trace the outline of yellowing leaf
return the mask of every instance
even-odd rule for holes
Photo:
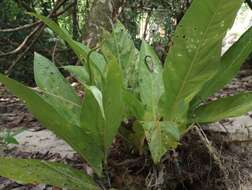
[[[151,154],[154,161],[156,163],[160,162],[161,157],[169,150],[177,147],[180,136],[180,133],[177,124],[170,122],[166,121],[162,122],[156,121],[158,122],[144,122],[143,125]]]

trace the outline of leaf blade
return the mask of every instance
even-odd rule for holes
[[[126,118],[130,118],[134,117],[139,120],[142,120],[144,116],[145,108],[145,107],[142,103],[136,96],[132,91],[128,90],[124,90],[123,93],[123,97],[125,104],[125,116]]]
[[[166,117],[171,121],[186,120],[190,101],[196,95],[203,85],[205,81],[209,79],[215,74],[217,65],[220,60],[220,56],[222,40],[228,27],[233,23],[236,14],[242,2],[241,0],[236,1],[220,0],[209,0],[203,1],[199,0],[195,0],[178,26],[173,41],[174,45],[169,52],[166,60],[164,72],[164,78],[166,98],[165,103]]]
[[[222,98],[218,100],[211,102],[198,108],[197,108],[192,117],[193,118],[192,120],[196,122],[203,123],[208,123],[218,121],[226,118],[239,116],[248,112],[252,110],[252,92],[247,92],[249,93],[243,93],[236,95],[228,97]]]
[[[104,131],[106,132],[104,134],[105,138],[105,147],[107,150],[112,143],[112,142],[118,131],[118,129],[122,120],[124,107],[123,98],[123,78],[122,71],[118,63],[113,61],[112,61],[107,65],[108,67],[108,71],[107,76],[104,82],[103,87],[102,93],[103,95],[103,103],[105,115],[106,120],[105,121]]]
[[[67,65],[69,66],[64,66],[63,68],[72,74],[80,83],[85,84],[89,84],[90,81],[90,77],[85,67],[83,66],[77,66]]]
[[[101,49],[107,60],[112,60],[118,62],[118,63],[122,68],[125,81],[125,85],[126,87],[130,86],[131,88],[135,88],[136,86],[135,81],[136,83],[135,73],[137,66],[138,52],[134,45],[134,43],[131,38],[130,34],[129,34],[124,26],[118,21],[113,28],[111,34],[105,31],[104,33],[102,45]]]
[[[59,27],[54,21],[49,18],[39,14],[33,13],[28,13],[31,15],[41,20],[51,29],[61,38],[65,41],[66,41],[76,54],[78,56],[79,60],[83,60],[83,58],[86,58],[89,51],[89,48],[83,48],[86,46],[81,46],[81,44],[73,40],[72,39],[70,35],[64,30]],[[86,51],[83,51],[84,50]]]
[[[163,76],[162,78],[163,71],[161,63],[157,55],[152,47],[144,41],[143,40],[140,52],[139,78],[139,84],[140,96],[143,103],[146,107],[148,111],[149,113],[150,111],[150,116],[149,120],[155,120],[158,116],[158,106],[159,100],[164,91],[163,80]]]
[[[81,111],[80,127],[86,131],[90,136],[97,141],[98,141],[98,145],[103,151],[104,152],[106,151],[104,147],[104,131],[105,115],[103,105],[103,101],[101,92],[95,87],[94,86],[92,87],[87,87],[85,93],[85,98]]]
[[[50,60],[39,54],[35,52],[34,61],[34,75],[35,81],[38,86],[42,91],[44,99],[60,114],[68,120],[74,123],[79,127],[79,122],[80,108],[81,100],[77,95],[74,90],[66,80],[54,64]]]
[[[148,143],[151,154],[154,161],[154,163],[159,163],[162,156],[170,149],[176,148],[180,137],[180,133],[176,124],[171,122],[166,121],[162,122],[156,121],[158,122],[145,122],[144,121],[143,126]]]
[[[102,168],[103,153],[95,143],[94,145],[94,140],[87,135],[83,130],[76,126],[72,126],[69,122],[59,115],[55,109],[42,98],[31,89],[26,87],[20,83],[17,82],[1,74],[0,75],[0,81],[14,94],[24,101],[27,107],[40,122],[47,128],[53,132],[59,137],[63,139],[87,161],[94,169],[98,174],[101,172]]]
[[[92,50],[83,44],[79,42],[73,40],[71,36],[63,29],[58,26],[54,21],[47,17],[34,13],[28,13],[31,15],[41,20],[52,30],[61,38],[68,43],[68,44],[77,56],[78,58],[82,63],[85,62],[88,64],[91,63],[91,68],[94,73],[96,73],[95,77],[98,83],[99,82],[103,76],[104,69],[106,64],[106,62],[103,56],[97,52]]]
[[[252,51],[252,27],[245,32],[242,36],[222,57],[220,67],[218,70],[218,72],[214,75],[212,79],[207,82],[203,87],[202,89],[194,99],[192,103],[193,107],[197,106],[200,102],[206,100],[207,97],[214,94],[216,92],[222,88],[235,77],[236,73],[239,71],[240,67],[245,61],[246,59]]]
[[[50,93],[62,96],[66,99],[75,103],[78,104],[80,103],[80,99],[76,94],[74,90],[59,71],[57,68],[50,60],[43,56],[37,53],[35,53],[34,58],[34,71],[35,79],[36,83],[40,89],[50,92]]]
[[[86,190],[97,190],[100,188],[95,185],[91,178],[78,170],[72,168],[63,164],[48,162],[36,160],[16,159],[12,158],[0,158],[0,176],[6,177],[13,180],[23,184],[46,184],[55,186],[63,188],[67,188],[79,190],[79,189]]]

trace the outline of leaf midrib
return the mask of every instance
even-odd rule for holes
[[[44,93],[45,94],[56,98],[63,101],[68,103],[76,107],[81,108],[81,106],[75,103],[70,100],[64,98],[64,97],[56,95],[47,91],[40,89],[29,88],[31,89],[31,90]]]
[[[223,115],[230,115],[236,112],[238,111],[236,110],[239,110],[243,108],[243,105],[239,104],[236,105],[231,108],[229,108],[229,111],[223,113],[226,113]],[[252,102],[251,104],[249,103],[250,104],[245,106],[248,107],[252,106]],[[219,118],[218,117],[218,115],[214,116],[211,118],[217,118],[215,117]],[[213,119],[215,120],[214,121],[219,120],[217,119]],[[250,94],[247,95],[252,95],[252,93]],[[212,120],[210,120],[212,121],[208,121],[211,122],[214,120]]]
[[[118,58],[117,58],[120,65],[122,66],[121,60],[121,56],[119,52],[119,48],[118,44],[119,44],[117,37],[114,30],[113,29],[112,33],[116,47],[116,53]]]
[[[88,188],[92,188],[92,185],[84,181],[79,179],[80,178],[73,177],[72,175],[68,175],[68,173],[67,172],[63,172],[55,167],[51,166],[50,164],[45,161],[41,161],[41,163],[50,169],[64,176],[69,178],[70,181],[74,184],[78,186],[81,186],[79,185],[83,186],[84,184],[88,186]]]

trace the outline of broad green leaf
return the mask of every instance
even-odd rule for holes
[[[17,140],[12,136],[8,136],[4,139],[4,143],[9,144],[19,144]]]
[[[50,60],[43,56],[37,53],[35,53],[34,60],[34,65],[35,81],[39,88],[53,94],[60,96],[64,97],[63,98],[78,104],[80,103],[80,99],[76,94],[74,90],[66,80],[54,64]]]
[[[80,83],[85,84],[89,84],[90,80],[89,74],[85,67],[83,66],[77,66],[67,65],[69,66],[64,66],[63,68],[72,74]]]
[[[4,84],[10,91],[24,101],[27,107],[40,122],[47,128],[53,132],[59,137],[63,139],[87,161],[94,169],[98,174],[101,173],[103,156],[103,152],[91,137],[86,134],[82,129],[69,123],[70,122],[56,112],[57,111],[40,96],[31,89],[26,87],[20,83],[8,78],[1,74],[0,75],[0,82]]]
[[[154,163],[156,163],[160,162],[161,157],[170,149],[176,148],[180,137],[180,133],[176,124],[171,122],[165,121],[161,122],[157,121],[155,122],[144,122],[143,125],[151,154],[154,161]]]
[[[7,133],[6,136],[3,136],[3,142],[6,144],[18,144],[20,143],[16,140],[15,136],[9,133]]]
[[[135,79],[136,74],[135,72],[137,68],[137,63],[138,55],[137,57],[138,52],[134,45],[134,44],[130,36],[130,35],[125,28],[120,22],[117,22],[113,28],[112,32],[110,35],[108,32],[104,32],[104,35],[101,49],[107,60],[112,60],[118,62],[121,66],[123,70],[124,78],[126,87],[130,86],[130,87],[134,88],[136,84],[135,83],[136,77]]]
[[[0,176],[2,176],[14,180],[19,183],[24,184],[46,184],[62,188],[68,188],[74,190],[99,190],[100,188],[93,182],[92,178],[86,175],[82,172],[78,170],[72,168],[66,165],[62,164],[36,160],[26,159],[2,158],[0,156]]]
[[[55,65],[49,60],[41,55],[35,53],[34,60],[34,74],[36,83],[40,89],[44,92],[44,99],[63,117],[79,126],[80,108],[81,103],[80,99],[76,94],[74,90],[59,71]]]
[[[92,50],[83,44],[73,40],[71,36],[64,30],[61,28],[52,20],[51,19],[41,15],[33,13],[30,13],[30,15],[34,16],[39,19],[41,20],[52,30],[61,38],[68,43],[68,44],[77,56],[81,62],[82,61],[83,61],[87,63],[90,62],[92,70],[92,72],[96,73],[94,77],[97,79],[95,80],[101,80],[98,78],[102,77],[106,63],[106,62],[103,56],[95,51],[92,51]]]
[[[130,118],[134,117],[139,120],[142,120],[144,115],[145,109],[144,105],[142,103],[136,96],[132,91],[128,90],[124,90],[123,93],[123,97],[125,105],[125,116],[126,118]]]
[[[243,64],[252,51],[252,27],[245,32],[242,36],[223,56],[221,60],[220,68],[219,68],[217,73],[214,75],[212,79],[207,82],[199,93],[194,99],[192,103],[192,107],[196,106],[202,101],[206,100],[208,96],[212,95],[216,92],[221,89],[229,82],[233,79],[239,70],[241,65]]]
[[[145,119],[153,121],[158,117],[158,103],[160,98],[164,91],[164,89],[162,77],[163,71],[161,63],[157,55],[154,50],[150,45],[143,41],[142,44],[140,52],[139,76],[139,88],[141,100],[146,107],[148,112],[150,113],[150,118],[145,118]]]
[[[105,135],[104,137],[105,130],[104,132],[105,116],[103,106],[102,94],[101,93],[96,87],[92,86],[85,89],[85,97],[81,112],[80,123],[81,128],[83,128],[89,136],[93,136],[91,137],[96,140],[96,142],[99,146],[103,152],[105,152],[104,143],[105,145],[104,141]]]
[[[236,95],[219,99],[219,100],[211,102],[205,105],[201,106],[194,112],[192,116],[192,120],[193,122],[204,123],[208,123],[218,121],[227,118],[239,116],[244,114],[250,111],[252,111],[252,92],[247,92],[249,93],[243,93]]]
[[[194,0],[191,6],[177,27],[173,40],[173,45],[170,50],[166,59],[164,73],[165,93],[164,110],[166,110],[165,117],[172,121],[186,120],[189,103],[200,90],[205,82],[211,78],[216,73],[218,65],[220,61],[222,41],[227,29],[231,26],[238,11],[243,1],[239,0],[232,1],[228,0]]]
[[[89,53],[90,49],[79,43],[73,40],[71,36],[70,36],[68,32],[61,28],[60,28],[58,24],[56,23],[51,19],[47,17],[43,16],[39,14],[33,13],[28,13],[31,15],[41,20],[52,30],[61,38],[68,43],[68,44],[72,49],[78,57],[79,59],[80,60],[87,59],[88,51]]]
[[[87,92],[82,109],[81,116],[81,127],[91,135],[97,142],[102,149],[105,155],[108,148],[109,148],[112,143],[118,131],[118,129],[122,120],[124,103],[123,102],[123,88],[122,75],[120,67],[117,63],[112,62],[107,65],[108,67],[108,72],[104,81],[103,87],[103,91],[101,92],[95,87],[88,87]]]
[[[103,92],[102,90],[103,98],[103,104],[105,115],[106,120],[105,121],[104,131],[105,141],[105,148],[108,149],[108,148],[112,143],[117,133],[120,126],[122,120],[124,107],[123,96],[123,78],[121,69],[119,65],[115,62],[111,61],[107,66],[108,66],[108,70],[106,78],[103,85]]]

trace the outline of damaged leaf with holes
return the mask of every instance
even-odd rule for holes
[[[145,106],[145,113],[142,122],[145,133],[151,154],[155,163],[159,162],[161,158],[167,151],[176,147],[181,136],[188,131],[188,129],[196,123],[204,123],[216,121],[226,118],[240,115],[252,110],[250,94],[239,94],[232,98],[222,99],[212,103],[203,105],[205,99],[220,89],[232,79],[238,71],[241,65],[252,51],[252,38],[251,29],[248,29],[240,39],[221,57],[222,41],[227,31],[232,25],[236,15],[243,1],[233,1],[221,0],[205,1],[195,0],[184,17],[178,25],[172,40],[173,44],[169,51],[164,64],[164,68],[159,69],[156,65],[160,65],[156,58],[157,57],[153,51],[142,50],[146,43],[142,42],[142,48],[140,52],[139,81],[140,100]]]

